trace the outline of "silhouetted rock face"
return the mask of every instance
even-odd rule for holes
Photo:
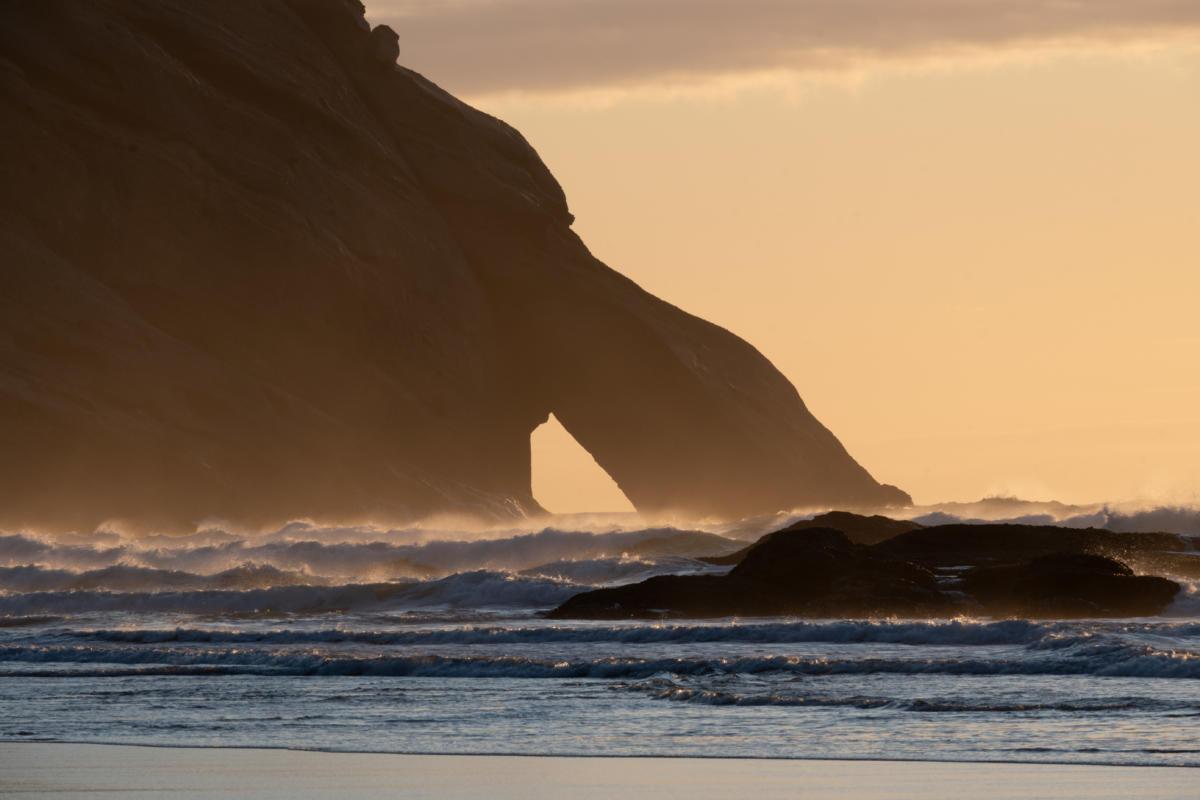
[[[1200,577],[1200,560],[1194,553],[1195,543],[1188,538],[1168,533],[1119,533],[1097,529],[1072,529],[1053,526],[1033,526],[1010,524],[965,525],[956,524],[916,529],[879,543],[879,549],[896,557],[919,562],[936,569],[962,565],[993,565],[1023,562],[1062,552],[1092,553],[1108,556],[1135,567],[1141,572]]]
[[[1008,525],[948,526],[924,529],[884,518],[839,513],[822,516],[871,537],[908,525],[909,531],[873,545],[856,544],[841,530],[812,526],[813,520],[766,535],[751,546],[726,558],[737,564],[726,576],[660,576],[637,584],[580,593],[550,613],[555,618],[698,617],[753,615],[929,617],[968,614],[1046,618],[1156,615],[1163,612],[1181,588],[1174,580],[1137,574],[1125,563],[1097,552],[1120,553],[1132,563],[1153,564],[1174,574],[1190,574],[1198,559],[1180,549],[1191,544],[1171,534],[1117,534],[1106,531]]]
[[[1130,568],[1121,562],[1101,556],[1083,553],[1058,553],[1037,558],[1023,564],[975,568],[965,575],[960,588],[972,597],[990,614],[1000,616],[1049,617],[1074,617],[1145,616],[1159,614],[1174,599],[1181,587],[1173,581],[1154,576],[1135,576]]]
[[[525,140],[509,126],[468,107],[410,70],[386,65],[396,43],[383,31],[371,32],[355,0],[264,0],[252,3],[203,3],[190,0],[44,0],[5,4],[0,32],[0,249],[0,525],[88,526],[113,517],[144,526],[187,526],[209,515],[254,524],[286,517],[407,519],[441,510],[513,517],[536,509],[529,484],[529,433],[553,412],[641,509],[738,516],[807,504],[871,505],[908,502],[902,491],[876,483],[808,411],[790,383],[745,341],[655,298],[592,257],[576,235],[562,190]]]
[[[559,618],[605,618],[663,616],[705,617],[742,615],[855,616],[897,615],[922,616],[949,614],[956,604],[940,591],[935,575],[924,567],[884,555],[852,542],[840,531],[819,528],[779,532],[761,540],[727,576],[659,576],[634,585],[589,591],[573,597],[550,614]]]
[[[371,30],[371,40],[372,56],[376,62],[384,66],[393,66],[400,55],[398,40],[398,36],[393,29],[388,26],[382,25]]]
[[[807,520],[802,520],[778,531],[768,534],[757,542],[727,555],[701,558],[705,562],[716,565],[737,565],[760,543],[789,532],[819,528],[830,528],[844,533],[852,543],[872,545],[907,532],[922,528],[920,524],[905,520],[896,520],[879,515],[864,516],[842,511],[831,511]]]

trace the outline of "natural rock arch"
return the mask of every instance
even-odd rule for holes
[[[531,437],[531,485],[533,498],[540,506],[554,513],[611,512],[628,512],[636,510],[618,484],[573,437],[552,414],[547,421],[535,429]]]
[[[537,510],[530,491],[529,434],[552,411],[641,510],[736,516],[804,505],[875,505],[908,501],[903,492],[877,483],[808,411],[790,383],[748,343],[651,295],[594,258],[575,234],[563,191],[529,145],[513,128],[463,104],[411,70],[378,67],[359,3],[310,0],[266,0],[250,4],[46,0],[9,5],[0,32],[0,249],[0,524],[81,528],[116,518],[136,527],[187,528],[210,516],[255,526],[289,518],[406,520],[448,510],[504,519]]]

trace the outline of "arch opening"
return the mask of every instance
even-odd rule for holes
[[[613,479],[559,422],[552,413],[548,420],[533,431],[530,438],[531,472],[532,495],[546,510],[557,514],[631,512],[636,510]]]

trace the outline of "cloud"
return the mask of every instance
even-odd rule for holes
[[[1195,0],[379,0],[367,3],[370,20],[395,26],[401,37],[402,61],[456,92],[475,96],[513,92],[560,92],[654,85],[700,83],[739,74],[843,70],[874,61],[976,53],[1061,43],[1101,46],[1200,33],[1200,3]]]

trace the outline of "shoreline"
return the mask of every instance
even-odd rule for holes
[[[727,755],[645,753],[634,754],[567,752],[536,753],[491,751],[424,751],[348,749],[286,745],[190,744],[135,742],[103,740],[40,740],[0,739],[0,750],[12,746],[76,746],[162,750],[295,752],[299,753],[426,758],[503,758],[521,759],[642,760],[731,761],[801,763],[821,762],[859,764],[907,764],[1063,767],[1200,770],[1200,764],[1166,764],[1147,762],[1116,763],[1094,760],[1075,760],[928,758],[872,756],[831,756]]]
[[[724,798],[753,791],[757,798],[836,797],[858,800],[960,798],[969,794],[978,800],[1018,797],[1116,800],[1133,796],[1166,800],[1195,797],[1195,771],[1185,767],[1063,765],[1043,763],[648,757],[605,756],[410,755],[285,749],[20,742],[0,742],[0,793],[7,797],[72,797],[127,794],[176,800],[223,797],[233,794],[258,798],[379,797],[447,797],[499,799],[537,797],[607,798],[619,792],[655,797]]]

